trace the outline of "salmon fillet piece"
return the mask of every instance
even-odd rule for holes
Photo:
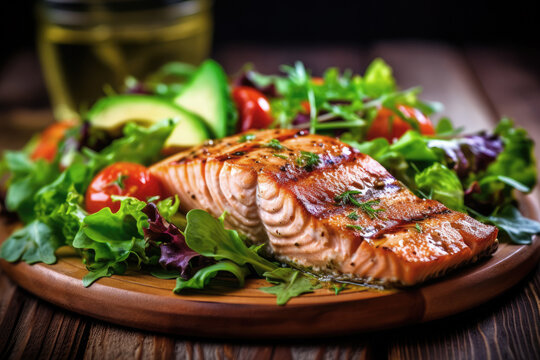
[[[266,130],[217,140],[170,157],[152,167],[151,172],[160,178],[169,195],[178,195],[183,211],[196,208],[205,210],[217,217],[227,210],[226,225],[244,234],[255,244],[266,243],[265,249],[270,255],[287,264],[340,280],[390,284],[413,285],[442,274],[448,270],[472,261],[495,250],[497,243],[497,228],[479,222],[465,214],[451,210],[438,202],[417,197],[375,160],[334,138],[311,134],[297,130]],[[342,194],[349,192],[349,199]]]

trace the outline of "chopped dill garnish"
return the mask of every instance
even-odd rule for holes
[[[346,227],[351,229],[358,230],[363,230],[363,227],[359,225],[355,225],[349,224],[347,225],[346,226]]]
[[[271,154],[274,156],[282,159],[286,159],[285,160],[289,158],[285,155],[279,154],[273,153],[275,154]]]
[[[271,148],[275,150],[281,150],[286,149],[285,146],[281,145],[280,141],[277,139],[273,139],[266,143],[261,145],[262,147],[266,147]]]
[[[376,209],[372,206],[380,203],[380,200],[372,200],[364,202],[360,202],[353,196],[362,193],[357,190],[350,190],[336,196],[334,199],[336,203],[345,205],[346,204],[351,204],[359,208],[368,215],[371,219],[378,218],[377,213],[385,211],[385,209]]]
[[[301,152],[300,156],[296,159],[296,164],[299,166],[308,170],[312,169],[315,166],[319,164],[320,160],[320,159],[319,155],[314,153],[305,151],[301,151]]]
[[[253,134],[244,134],[239,138],[238,142],[242,143],[248,141],[254,140],[257,137]]]
[[[416,223],[415,226],[415,228],[418,233],[422,233],[423,231],[423,230],[422,226],[418,223]]]
[[[358,214],[354,211],[353,211],[347,215],[347,217],[353,220],[358,220],[359,218]]]
[[[360,194],[361,192],[357,190],[348,190],[350,191],[346,191],[339,195],[336,195],[334,199],[336,203],[345,205],[345,204],[349,203],[356,206],[360,206],[360,202],[357,201],[353,196],[353,195]]]
[[[386,211],[384,210],[386,209],[374,209],[371,205],[376,205],[380,203],[380,200],[372,200],[362,203],[360,203],[360,209],[366,213],[370,218],[371,219],[378,218],[378,217],[377,213]]]

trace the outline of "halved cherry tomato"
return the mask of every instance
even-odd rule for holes
[[[48,127],[40,134],[38,142],[35,148],[30,157],[34,160],[40,159],[44,159],[50,162],[54,159],[58,150],[58,145],[60,141],[64,138],[66,131],[75,125],[73,122],[66,122],[60,122],[53,124]]]
[[[141,165],[133,163],[119,162],[111,165],[99,172],[92,181],[86,192],[85,201],[86,208],[89,213],[94,213],[108,206],[113,212],[117,212],[120,207],[120,202],[111,200],[111,195],[126,196],[134,197],[145,202],[149,198],[155,196],[163,197],[163,191],[159,179],[150,173],[148,169]]]
[[[238,129],[242,132],[251,129],[263,129],[269,127],[273,121],[271,114],[270,104],[265,96],[257,90],[253,88],[245,86],[238,86],[233,89],[232,95],[239,113],[239,124]]]
[[[405,132],[412,129],[411,125],[402,119],[393,111],[387,108],[381,108],[378,112],[367,134],[367,139],[371,140],[375,138],[381,137],[385,138],[391,142],[395,139],[399,139]],[[396,108],[407,117],[415,120],[418,122],[420,133],[424,135],[434,135],[435,131],[431,120],[420,111],[419,110],[406,105],[400,105]]]

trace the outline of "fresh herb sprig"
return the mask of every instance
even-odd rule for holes
[[[320,163],[320,158],[318,154],[312,152],[304,151],[300,151],[300,155],[296,158],[296,163],[298,166],[303,168],[307,170],[311,170]]]
[[[377,208],[373,208],[373,205],[377,205],[381,202],[378,199],[374,200],[370,200],[365,202],[361,202],[357,200],[354,196],[355,195],[361,194],[361,191],[355,190],[348,190],[339,195],[334,198],[335,202],[342,205],[349,204],[353,205],[357,207],[365,213],[372,219],[378,218],[378,213],[386,211],[385,209]]]
[[[267,143],[265,143],[261,145],[262,147],[269,148],[280,151],[286,149],[286,147],[282,145],[278,139],[272,139]]]

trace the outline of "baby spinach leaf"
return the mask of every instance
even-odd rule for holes
[[[531,244],[533,236],[540,235],[540,223],[531,219],[524,217],[516,207],[512,205],[507,205],[501,210],[489,216],[484,216],[472,210],[473,214],[481,221],[497,226],[501,230],[503,239],[506,238],[516,244]]]
[[[38,262],[43,262],[49,264],[56,263],[55,251],[62,245],[62,241],[56,236],[48,225],[38,220],[35,220],[25,227],[14,232],[2,245],[0,252],[0,257],[10,262],[22,260],[30,264]]]

